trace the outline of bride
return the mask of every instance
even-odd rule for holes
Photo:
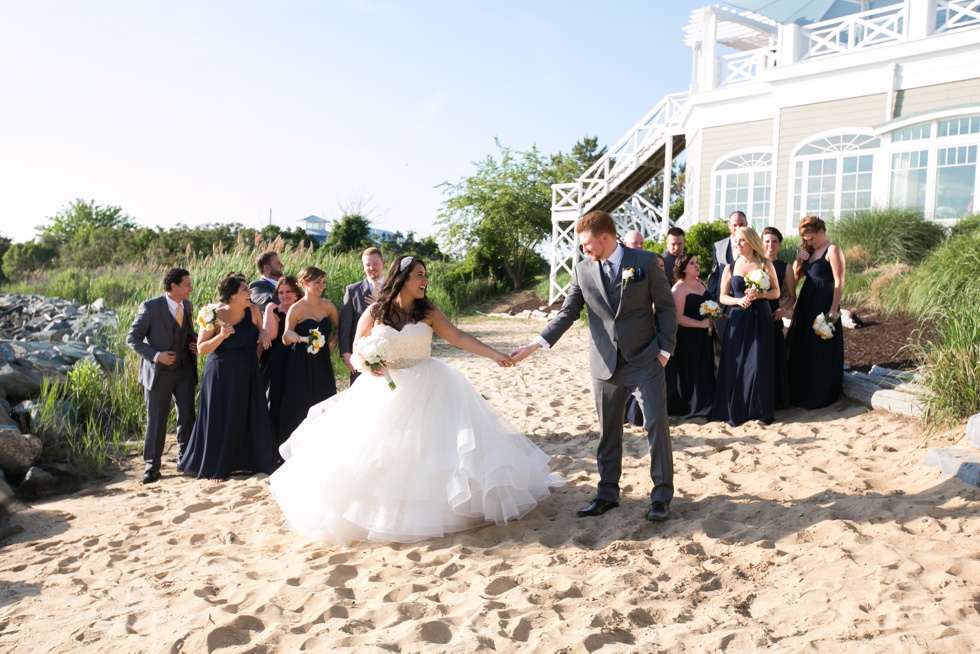
[[[308,417],[279,449],[285,462],[270,478],[270,490],[285,515],[287,528],[299,530],[313,540],[345,544],[355,541],[413,542],[491,523],[500,525],[522,517],[549,495],[549,488],[564,484],[559,475],[549,472],[549,457],[513,428],[471,386],[463,376],[448,364],[429,357],[433,332],[454,346],[491,359],[504,368],[513,365],[509,357],[455,327],[426,297],[427,276],[424,263],[413,256],[401,256],[388,269],[378,301],[359,319],[356,339],[370,335],[388,340],[392,354],[385,365],[396,388],[391,391],[380,370],[360,376],[350,389],[312,407]]]

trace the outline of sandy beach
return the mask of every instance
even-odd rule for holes
[[[175,475],[172,436],[160,483],[141,487],[142,460],[134,455],[114,478],[80,493],[25,507],[11,519],[26,530],[0,546],[0,652],[272,652],[353,650],[359,652],[704,652],[973,652],[980,641],[980,490],[923,465],[929,447],[954,445],[947,436],[928,440],[920,424],[844,400],[821,411],[778,411],[773,425],[672,422],[676,489],[671,521],[655,525],[644,520],[650,486],[645,440],[637,427],[627,427],[622,504],[599,519],[574,516],[594,495],[597,424],[587,361],[588,334],[577,324],[553,350],[539,352],[515,369],[506,369],[438,342],[433,352],[461,370],[486,399],[553,458],[552,464],[569,482],[521,521],[408,545],[368,544],[342,548],[313,544],[285,530],[265,476],[240,478],[216,485]],[[527,342],[543,323],[523,320],[465,320],[461,327],[505,351]]]

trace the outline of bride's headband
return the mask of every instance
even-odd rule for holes
[[[412,256],[406,256],[400,263],[400,271],[404,271],[416,259]]]

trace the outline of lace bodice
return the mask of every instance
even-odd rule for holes
[[[385,338],[389,342],[392,352],[392,358],[387,362],[387,366],[393,369],[408,368],[419,364],[429,359],[431,351],[432,328],[424,322],[406,324],[401,331],[387,325],[375,325],[372,329],[372,334]]]

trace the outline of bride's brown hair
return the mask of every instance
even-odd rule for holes
[[[431,311],[435,309],[435,305],[426,297],[415,300],[407,315],[393,303],[398,296],[405,284],[418,265],[427,268],[422,260],[409,254],[395,258],[385,275],[377,302],[370,306],[371,314],[378,322],[400,329],[406,324],[421,322]]]

